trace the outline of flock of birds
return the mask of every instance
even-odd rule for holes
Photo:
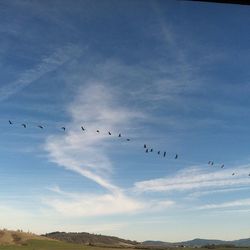
[[[144,144],[143,147],[145,151],[145,153],[150,153],[154,152],[154,149],[147,146],[147,144]],[[158,155],[163,155],[161,156],[166,157],[167,153],[166,151],[160,152],[162,151],[156,151]],[[208,165],[211,166],[215,166],[214,161],[210,161],[212,160],[208,161]],[[175,154],[173,157],[173,159],[177,160],[179,158],[179,154]],[[43,129],[46,127],[42,125],[37,125],[37,128],[42,129]],[[22,123],[21,126],[26,129],[27,128],[27,124],[26,123]],[[60,129],[63,131],[66,131],[66,127],[64,126],[63,125]],[[82,126],[81,125],[81,130],[84,131],[86,131],[86,128]],[[10,119],[9,122],[8,120],[10,126],[14,124]],[[223,164],[221,164],[220,167],[221,168],[223,169],[226,166]],[[100,130],[96,130],[96,133],[99,134],[101,133]],[[110,136],[113,134],[109,131],[108,130],[108,135]],[[118,135],[119,138],[123,136],[122,135],[120,132]],[[126,141],[131,141],[131,139],[130,138],[126,138]],[[233,171],[232,176],[234,176],[237,174],[234,172]],[[250,177],[250,172],[249,175]]]

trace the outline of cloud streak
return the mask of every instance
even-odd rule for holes
[[[241,186],[245,185],[250,184],[250,179],[248,175],[250,170],[250,166],[242,166],[237,168],[237,175],[232,177],[231,173],[235,170],[231,169],[221,170],[217,170],[213,172],[208,172],[208,170],[196,167],[197,168],[191,168],[179,171],[176,175],[168,177],[149,180],[137,182],[135,184],[135,190],[139,192],[162,192],[185,191],[199,189],[205,189],[223,187],[230,187]]]
[[[62,65],[73,58],[74,58],[80,54],[82,50],[79,48],[75,46],[69,45],[71,46],[66,46],[62,48],[58,49],[52,54],[48,56],[43,58],[40,63],[32,69],[26,71],[15,81],[11,83],[7,84],[0,88],[0,102],[1,102],[9,98],[25,88],[36,81],[43,76],[55,70]]]

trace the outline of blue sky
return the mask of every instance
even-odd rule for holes
[[[0,71],[1,75],[0,92],[1,149],[0,154],[0,219],[2,227],[13,229],[20,228],[38,233],[53,231],[83,231],[113,235],[136,240],[154,240],[177,241],[196,237],[230,239],[249,237],[250,203],[250,158],[248,146],[250,130],[249,106],[250,80],[249,66],[250,61],[249,34],[250,8],[242,6],[172,1],[3,1],[0,5]],[[155,149],[153,153],[145,154],[143,147],[144,143]],[[157,155],[156,150],[167,151],[166,159]],[[206,163],[210,160],[215,161],[213,168]],[[27,123],[27,129],[22,128],[21,123]],[[39,123],[45,126],[43,130],[38,128]],[[8,124],[9,119],[14,122],[12,126]],[[61,129],[62,125],[66,127],[65,133]],[[173,159],[177,152],[180,158]],[[86,128],[85,132],[81,131],[81,126]],[[122,132],[122,138],[116,137]],[[94,131],[101,130],[99,135]]]

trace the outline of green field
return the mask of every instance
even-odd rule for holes
[[[0,246],[0,250],[113,250],[115,249],[124,250],[133,249],[131,248],[116,248],[88,246],[76,244],[72,244],[63,242],[46,240],[29,240],[24,244],[26,245],[2,245]],[[216,249],[220,250],[232,250],[236,249],[241,250],[250,250],[250,248],[220,248],[222,247]],[[188,250],[193,250],[196,248],[170,248],[174,250],[179,250],[183,249]],[[201,250],[207,250],[207,248],[198,248]],[[150,250],[154,249],[157,250],[157,248],[147,248]],[[169,248],[164,248],[167,249],[171,249]]]

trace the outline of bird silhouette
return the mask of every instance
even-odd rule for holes
[[[100,131],[98,130],[95,131],[98,133],[100,133]]]
[[[45,128],[43,126],[39,125],[37,126],[41,129]]]
[[[224,164],[223,165],[222,163],[221,168],[224,168]]]
[[[61,127],[61,129],[65,131],[67,129],[65,127]]]
[[[178,158],[178,154],[176,154],[175,157],[176,160]]]
[[[109,135],[111,135],[111,132],[108,132]]]
[[[121,133],[119,133],[118,137],[121,137]]]
[[[25,129],[27,127],[26,124],[22,124],[22,125]]]
[[[153,152],[153,149],[151,147],[150,152]]]
[[[214,162],[212,160],[211,165],[214,165]]]
[[[211,161],[208,161],[209,166],[211,163]]]
[[[147,148],[146,144],[144,144],[144,148]]]
[[[164,152],[163,156],[165,157],[166,156],[166,152]]]
[[[158,151],[158,155],[160,155],[160,151]]]
[[[145,152],[148,153],[148,149],[147,148]]]
[[[12,125],[13,124],[12,121],[9,120],[9,124]]]
[[[232,176],[236,175],[234,174],[236,173],[232,173]]]
[[[130,141],[130,139],[128,138],[125,140]]]
[[[85,131],[85,129],[82,125],[81,127],[82,131]]]

